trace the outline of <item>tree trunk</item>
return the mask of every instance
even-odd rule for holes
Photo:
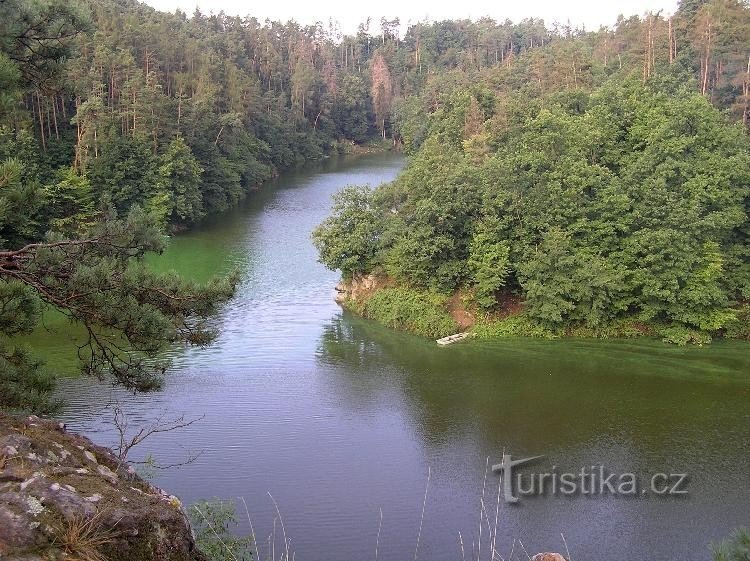
[[[40,97],[39,92],[36,92],[36,96],[38,115],[39,121],[40,135],[43,151],[47,152],[46,151],[46,144],[43,115],[41,108]]]

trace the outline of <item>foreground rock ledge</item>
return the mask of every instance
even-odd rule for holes
[[[207,561],[205,556],[197,550],[191,528],[183,506],[178,499],[151,485],[136,475],[129,466],[121,466],[109,450],[95,445],[87,438],[66,432],[64,425],[33,417],[19,419],[0,414],[0,559],[18,561],[54,561],[66,559],[97,559],[96,555],[111,561]]]

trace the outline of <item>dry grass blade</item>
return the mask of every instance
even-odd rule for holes
[[[252,520],[247,503],[244,497],[239,497],[242,502],[244,506],[248,521],[251,532],[251,536],[255,547],[256,556],[256,560],[260,561],[260,556],[257,542]]]
[[[567,542],[563,533],[561,532],[560,534],[566,550],[566,554],[567,558],[568,561],[572,561],[570,554],[570,553]]]
[[[494,528],[492,532],[491,553],[491,560],[494,561],[497,552],[496,547],[497,530],[499,518],[499,512],[500,498],[502,483],[499,483],[498,488],[496,502],[496,511],[495,515]]]
[[[526,549],[522,541],[519,539],[518,541],[523,551],[527,557],[529,561],[531,561],[532,557],[531,556]]]
[[[290,561],[289,550],[289,542],[286,534],[285,529],[284,521],[282,516],[278,505],[275,499],[269,490],[267,493],[271,499],[274,506],[278,515],[278,518],[280,522],[282,531],[282,536],[284,540],[285,554],[284,561]],[[274,525],[274,539],[275,537],[275,523]],[[274,540],[274,547],[275,545],[275,538]]]
[[[117,534],[111,530],[102,527],[102,518],[105,511],[101,510],[91,517],[79,516],[63,523],[57,532],[57,540],[69,561],[108,561],[107,557],[101,553],[100,549],[104,546],[113,543]]]
[[[426,483],[424,496],[421,515],[419,528],[415,550],[414,555],[414,561],[417,561],[418,554],[422,531],[425,511],[428,490],[430,482],[431,476],[431,468],[432,467],[428,466],[428,474]]]
[[[379,513],[380,515],[378,531],[376,540],[375,553],[375,561],[378,561],[378,554],[379,544],[382,527],[383,515],[382,508],[379,508]]]
[[[482,531],[484,511],[484,500],[486,487],[488,468],[489,470],[489,455],[486,459],[486,464],[484,473],[484,477],[482,489],[482,493],[480,501],[480,508],[479,531],[477,553],[477,561],[481,561],[481,553]]]

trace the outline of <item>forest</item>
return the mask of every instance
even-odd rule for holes
[[[459,289],[488,317],[502,316],[506,301],[523,298],[522,322],[550,332],[574,327],[596,331],[628,317],[642,325],[657,322],[673,340],[701,340],[719,332],[746,336],[750,284],[748,206],[749,169],[747,128],[750,124],[750,24],[747,5],[737,0],[683,0],[676,14],[651,13],[620,18],[614,27],[591,31],[527,19],[517,23],[488,19],[416,23],[401,33],[399,20],[363,21],[355,35],[344,35],[335,21],[308,26],[217,14],[160,12],[134,0],[4,0],[0,8],[0,406],[46,410],[53,376],[14,336],[33,331],[51,308],[86,328],[87,341],[78,351],[83,371],[139,390],[157,387],[168,364],[158,359],[165,346],[181,343],[205,345],[215,337],[210,318],[232,294],[239,279],[234,275],[202,285],[151,271],[142,258],[165,248],[166,236],[237,205],[270,178],[301,163],[351,151],[364,144],[403,149],[411,161],[399,180],[375,191],[356,187],[341,194],[334,214],[314,235],[324,263],[348,276],[381,270],[398,281],[405,292],[433,303]]]
[[[616,28],[592,33],[531,36],[521,52],[503,50],[487,64],[488,49],[466,51],[469,61],[429,78],[418,93],[394,101],[394,128],[411,159],[398,180],[374,190],[354,187],[337,196],[333,215],[317,229],[314,236],[322,261],[348,278],[372,273],[395,282],[366,301],[350,302],[349,308],[390,325],[431,337],[445,336],[459,328],[448,313],[448,297],[457,294],[478,321],[473,333],[481,337],[528,335],[547,337],[570,335],[602,337],[652,335],[677,344],[710,342],[714,336],[748,338],[750,283],[749,209],[750,155],[747,132],[749,9],[739,1],[683,2],[673,18],[653,14],[620,20]]]

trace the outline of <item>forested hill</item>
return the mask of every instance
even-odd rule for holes
[[[480,81],[496,92],[524,91],[533,97],[552,91],[589,89],[613,74],[636,74],[644,79],[695,80],[695,87],[736,120],[748,121],[749,86],[747,7],[737,0],[684,0],[673,18],[659,13],[620,19],[615,27],[592,32],[545,24],[532,18],[516,24],[489,20],[422,23],[410,26],[402,39],[398,34],[398,20],[361,24],[357,35],[342,35],[334,23],[304,27],[295,23],[259,22],[251,17],[160,12],[133,0],[7,0],[0,4],[0,77],[4,99],[0,109],[0,161],[14,156],[23,167],[22,182],[43,186],[47,201],[36,235],[55,225],[83,222],[104,196],[122,213],[135,203],[149,207],[173,225],[190,224],[206,213],[227,208],[277,171],[336,150],[349,141],[361,143],[379,135],[411,143],[424,132],[408,122],[421,93],[429,92],[425,101],[438,107],[442,91],[453,84]]]
[[[313,235],[323,263],[349,277],[371,273],[388,277],[387,287],[367,301],[349,302],[355,310],[389,324],[436,337],[458,328],[447,313],[449,295],[454,294],[450,307],[462,301],[480,321],[478,335],[559,335],[610,336],[652,334],[679,343],[704,342],[723,335],[750,338],[750,145],[747,132],[750,77],[750,8],[732,0],[704,2],[682,2],[677,15],[668,19],[655,15],[620,21],[616,29],[561,37],[544,35],[528,41],[521,53],[501,48],[494,63],[494,48],[451,52],[463,65],[429,77],[420,92],[396,103],[395,126],[411,157],[406,170],[394,183],[374,190],[354,188],[339,195],[332,215]]]

